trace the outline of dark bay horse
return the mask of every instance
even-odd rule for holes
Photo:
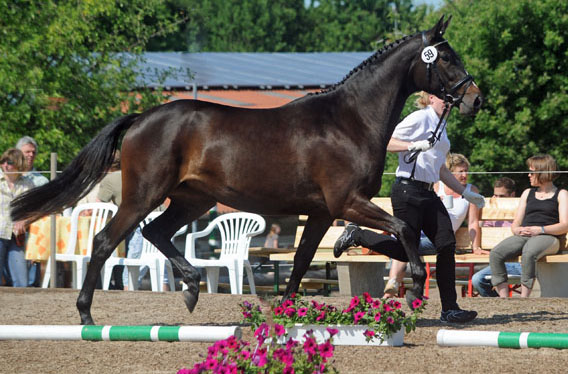
[[[107,125],[54,181],[32,190],[12,202],[12,219],[30,222],[74,204],[100,180],[110,165],[121,134],[125,132],[122,142],[122,203],[117,214],[95,238],[94,249],[84,284],[76,301],[82,324],[92,324],[91,307],[94,290],[101,268],[114,249],[142,219],[169,196],[171,204],[163,214],[144,228],[143,235],[164,253],[181,272],[188,289],[183,294],[190,313],[198,301],[200,274],[169,241],[180,227],[204,214],[218,201],[240,210],[269,215],[309,215],[294,261],[294,267],[284,298],[297,290],[321,239],[334,219],[341,218],[366,226],[394,233],[401,241],[410,261],[414,280],[413,297],[422,297],[426,271],[417,253],[417,245],[406,224],[369,202],[380,189],[387,145],[409,95],[421,89],[442,98],[459,99],[460,112],[475,115],[481,104],[481,93],[465,70],[461,61],[443,37],[449,22],[442,17],[432,29],[400,40],[377,52],[351,71],[344,80],[327,90],[301,98],[281,107],[269,109],[245,109],[192,100],[179,100],[155,107],[143,113],[124,116]],[[427,45],[434,48],[438,58],[429,61],[425,58]]]

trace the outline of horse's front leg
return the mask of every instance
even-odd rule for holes
[[[119,243],[123,240],[126,235],[127,230],[112,230],[113,226],[117,226],[116,216],[109,224],[94,237],[93,242],[93,248],[91,257],[83,285],[79,294],[76,304],[81,320],[81,325],[94,325],[94,321],[91,315],[91,308],[95,287],[100,275],[101,270],[105,262],[110,256]]]
[[[397,237],[402,245],[402,251],[405,253],[396,253],[395,257],[399,258],[405,254],[410,265],[413,282],[413,288],[407,292],[406,297],[407,302],[410,307],[415,299],[423,297],[424,287],[427,276],[425,266],[418,254],[418,242],[414,232],[410,226],[400,219],[389,214],[374,204],[364,197],[356,197],[352,199],[350,204],[344,213],[344,218],[355,223],[372,228],[383,230],[393,234]],[[393,257],[392,250],[383,254]]]
[[[294,263],[293,270],[282,300],[283,301],[287,300],[291,294],[297,292],[301,281],[307,271],[314,256],[318,246],[321,240],[329,228],[334,219],[328,215],[326,216],[309,216],[294,258]]]

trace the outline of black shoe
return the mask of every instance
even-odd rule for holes
[[[444,323],[463,323],[471,321],[477,317],[477,311],[469,311],[458,309],[452,309],[454,310],[442,311],[441,314],[440,321]]]
[[[359,226],[350,222],[345,228],[343,232],[340,236],[335,243],[334,248],[334,257],[339,258],[344,251],[349,248],[356,245],[355,241],[353,237],[353,233],[357,230],[359,230]]]

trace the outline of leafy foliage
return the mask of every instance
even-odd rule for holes
[[[568,3],[551,0],[505,0],[496,2],[488,0],[457,0],[448,4],[441,12],[452,12],[454,17],[446,35],[453,47],[461,56],[468,70],[475,78],[485,97],[483,108],[475,119],[461,117],[453,113],[448,125],[448,133],[452,142],[452,150],[467,155],[472,165],[472,170],[493,171],[526,171],[525,159],[537,153],[548,153],[554,156],[560,165],[568,165],[568,74]],[[485,194],[492,194],[492,180],[503,175],[496,174],[493,178],[473,176],[473,180]],[[504,174],[518,181],[517,194],[529,185],[525,174]]]
[[[377,0],[355,1],[325,0],[311,1],[306,5],[304,0],[171,0],[166,2],[172,12],[176,12],[188,17],[188,22],[184,23],[172,38],[156,37],[150,41],[149,50],[247,52],[284,52],[367,51],[379,44],[392,41],[406,33],[413,33],[421,22],[429,8],[425,6],[413,7],[411,0]]]
[[[57,151],[60,164],[67,164],[94,135],[113,118],[121,115],[123,110],[135,111],[147,108],[163,101],[161,90],[153,91],[139,85],[140,74],[133,70],[146,43],[151,36],[173,30],[174,17],[164,13],[162,2],[158,0],[134,0],[124,3],[108,0],[63,1],[47,0],[26,0],[18,1],[0,0],[0,22],[2,34],[0,41],[0,107],[3,135],[0,139],[0,149],[5,149],[14,145],[19,137],[26,135],[34,137],[39,144],[39,152],[35,167],[44,170],[48,168],[49,152]],[[116,52],[129,52],[122,55]]]

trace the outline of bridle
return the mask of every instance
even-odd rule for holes
[[[436,61],[438,60],[437,46],[447,42],[447,39],[430,46],[426,38],[425,32],[422,33],[423,48],[421,54],[422,61],[427,64],[427,72],[428,86],[430,86],[432,77],[432,71],[434,72],[438,80],[440,86],[440,90],[444,99],[444,109],[435,130],[432,133],[428,140],[432,146],[439,140],[447,124],[446,118],[449,117],[451,110],[454,106],[459,106],[463,99],[467,91],[473,82],[473,76],[466,72],[465,76],[446,91],[445,85],[443,83],[441,75],[438,70]],[[404,156],[405,163],[414,163],[411,175],[413,179],[416,165],[416,161],[418,156],[421,151],[417,150]],[[457,91],[465,84],[465,87],[460,97],[455,96]]]

